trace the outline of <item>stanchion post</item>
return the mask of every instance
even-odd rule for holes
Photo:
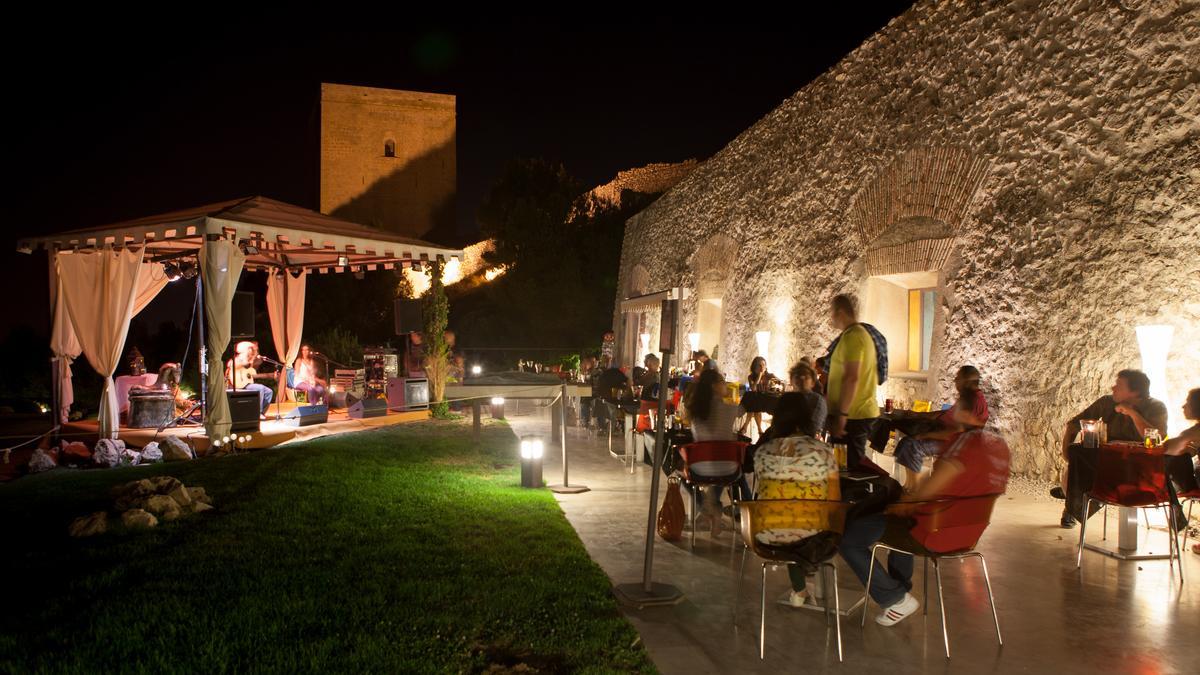
[[[553,417],[561,432],[559,438],[561,444],[563,480],[562,484],[549,486],[552,492],[563,494],[576,494],[589,491],[589,488],[583,485],[570,485],[568,477],[568,463],[566,422],[567,387],[565,381],[561,386],[561,391],[558,398],[557,416]],[[556,414],[552,409],[552,417]]]

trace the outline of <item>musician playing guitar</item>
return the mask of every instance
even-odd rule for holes
[[[272,373],[259,374],[256,369],[262,365],[263,359],[259,356],[257,343],[252,341],[242,341],[236,344],[236,354],[230,365],[227,380],[237,389],[258,391],[260,399],[260,413],[265,414],[273,399],[273,391],[269,386],[255,382],[257,378],[276,379],[276,375]]]

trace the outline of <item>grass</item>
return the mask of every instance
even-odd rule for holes
[[[5,590],[0,595],[0,670],[15,672],[202,672],[237,671],[471,672],[523,662],[544,672],[650,672],[654,670],[631,625],[619,614],[605,575],[590,558],[548,491],[520,489],[512,432],[500,422],[484,428],[484,443],[474,446],[467,422],[422,422],[323,439],[245,455],[147,467],[86,471],[61,470],[29,477],[0,488],[0,536],[5,543],[0,568]],[[71,540],[65,531],[72,518],[110,507],[108,492],[113,485],[161,473],[207,489],[217,509],[138,533],[115,528],[97,537]]]

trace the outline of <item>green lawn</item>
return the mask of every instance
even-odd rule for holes
[[[58,470],[0,486],[0,579],[0,671],[88,671],[198,672],[237,671],[473,672],[494,664],[526,663],[545,672],[648,672],[654,670],[631,625],[620,615],[603,572],[593,563],[548,491],[520,489],[514,436],[502,422],[486,426],[480,449],[471,442],[469,423],[432,421],[326,438],[251,454],[150,467],[85,471]],[[108,507],[111,486],[158,473],[207,489],[217,509],[143,532],[115,531],[78,541],[66,535],[71,519]]]

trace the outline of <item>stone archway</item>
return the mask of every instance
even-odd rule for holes
[[[867,275],[886,275],[942,269],[950,255],[956,237],[967,217],[976,196],[991,167],[986,160],[960,148],[940,148],[922,147],[904,153],[854,196],[849,209],[849,219],[866,254]]]
[[[941,368],[941,339],[945,319],[940,305],[945,291],[942,273],[989,170],[989,162],[961,148],[915,148],[897,157],[854,197],[848,213],[864,257],[867,277],[861,319],[876,326],[888,340],[889,369],[894,375],[885,386],[886,395],[908,401],[934,397],[937,375]]]
[[[724,301],[733,273],[733,266],[738,257],[740,246],[738,242],[724,233],[718,233],[708,238],[692,256],[691,265],[695,281],[694,310],[691,333],[699,333],[699,348],[711,353],[725,341]]]

